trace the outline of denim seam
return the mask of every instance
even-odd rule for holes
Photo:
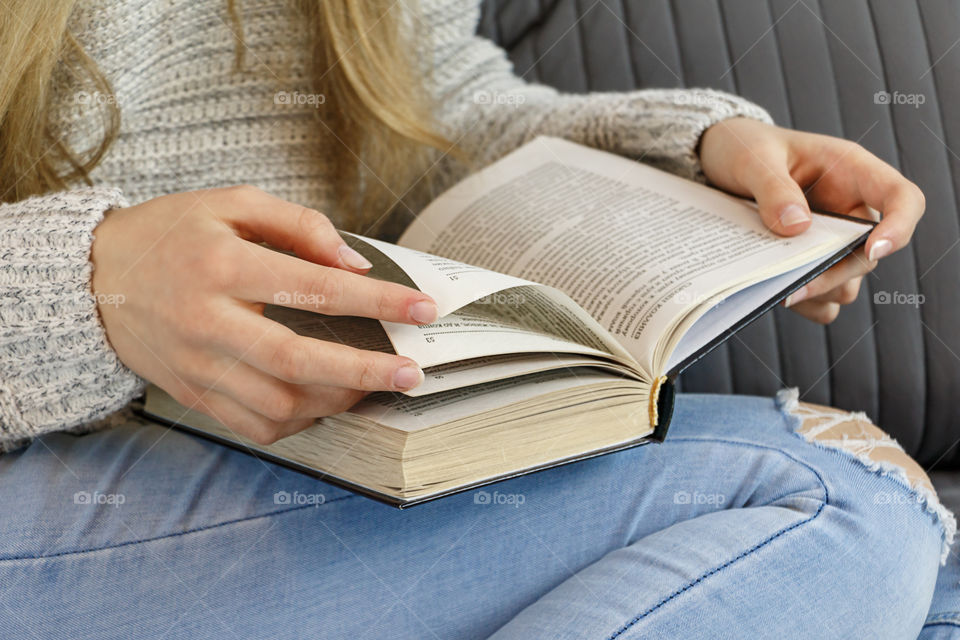
[[[633,626],[641,620],[669,602],[715,574],[759,550],[785,534],[803,525],[811,522],[820,516],[824,508],[829,502],[829,491],[823,478],[817,470],[788,452],[781,449],[749,442],[745,442],[720,438],[709,438],[680,437],[671,439],[672,442],[684,441],[691,442],[714,442],[738,445],[777,452],[793,460],[800,465],[805,467],[813,473],[821,485],[824,494],[820,504],[815,513],[809,517],[784,528],[720,565],[706,572],[685,586],[677,590],[629,621],[611,635],[607,640],[613,640],[625,633]]]
[[[668,442],[676,442],[685,441],[689,442],[704,441],[752,446],[782,453],[804,466],[814,473],[818,473],[812,466],[796,458],[786,450],[780,448],[727,438],[687,436],[670,437]],[[916,491],[909,485],[904,483],[892,473],[880,473],[875,470],[867,468],[874,476],[894,485],[898,490],[910,493]],[[817,444],[816,442],[807,441],[801,434],[794,434],[799,436],[800,441],[813,446],[821,450],[838,454],[841,459],[857,461],[863,467],[868,467],[854,456],[836,448]]]
[[[951,625],[960,627],[960,612],[944,612],[946,613],[941,613],[928,617],[924,623],[924,627],[935,625]]]
[[[114,549],[173,538],[264,518],[287,514],[309,508],[317,508],[323,505],[310,504],[286,509],[240,518],[169,534],[136,540],[132,540],[106,546],[60,552],[46,555],[29,555],[0,557],[0,564],[25,560],[42,560]],[[327,504],[355,497],[355,495],[346,495],[323,502]]]

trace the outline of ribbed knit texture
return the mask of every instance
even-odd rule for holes
[[[93,230],[107,210],[174,192],[244,183],[254,184],[280,197],[325,211],[337,223],[344,223],[328,208],[331,193],[326,169],[335,161],[319,142],[322,133],[310,107],[278,100],[278,91],[291,95],[307,87],[307,37],[284,0],[239,3],[248,50],[244,72],[234,71],[235,41],[224,0],[83,0],[71,22],[75,34],[111,82],[123,116],[120,136],[92,176],[97,186],[52,194],[0,207],[0,451],[9,450],[45,432],[110,425],[107,416],[125,407],[145,383],[119,361],[106,339],[91,290],[89,257]],[[479,14],[478,0],[422,0],[414,23],[424,47],[420,57],[431,76],[430,92],[444,133],[467,148],[483,150],[480,165],[493,160],[540,134],[555,135],[648,162],[690,178],[702,179],[695,149],[706,128],[725,118],[743,116],[770,121],[765,111],[744,100],[715,91],[671,90],[573,96],[517,79],[501,49],[474,34]],[[55,115],[73,148],[88,148],[101,131],[92,103],[109,98],[61,90]],[[447,183],[459,177],[455,171],[447,171]]]

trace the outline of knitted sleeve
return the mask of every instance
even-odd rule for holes
[[[715,123],[731,117],[746,117],[773,122],[765,110],[739,97],[708,89],[646,90],[620,93],[564,94],[546,86],[529,83],[515,75],[504,51],[489,40],[475,35],[479,14],[479,0],[421,0],[420,24],[429,38],[431,51],[423,53],[434,99],[440,107],[437,115],[444,134],[478,157],[481,167],[538,135],[552,135],[640,160],[688,178],[703,180],[696,147],[703,132]]]
[[[108,209],[127,206],[119,190],[108,188],[86,188],[36,197],[12,204],[0,205],[0,452],[11,450],[48,431],[74,429],[105,417],[123,407],[143,389],[143,381],[120,362],[104,334],[91,286],[92,266],[89,259],[94,229]]]

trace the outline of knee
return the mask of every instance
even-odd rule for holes
[[[870,471],[893,477],[903,485],[903,491],[892,494],[886,491],[873,496],[874,512],[879,505],[894,503],[899,504],[911,503],[931,513],[938,522],[943,538],[941,565],[955,536],[956,522],[954,515],[941,504],[929,477],[920,465],[904,451],[897,441],[871,422],[862,412],[849,412],[829,407],[798,401],[795,390],[790,390],[777,397],[783,410],[799,419],[795,423],[796,433],[807,441],[822,448],[838,450],[857,460]]]
[[[843,450],[867,462],[869,466],[902,472],[911,487],[924,489],[935,495],[934,486],[921,466],[903,450],[897,441],[871,422],[865,414],[857,412],[848,412],[830,407],[798,401],[794,414],[800,418],[797,432],[808,441]]]

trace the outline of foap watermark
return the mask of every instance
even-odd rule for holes
[[[289,306],[299,306],[297,307],[308,306],[319,307],[325,305],[325,296],[321,294],[308,294],[296,291],[291,292],[285,291],[279,291],[274,294],[273,301],[274,305]]]
[[[98,491],[88,492],[90,491],[78,491],[73,494],[73,503],[79,505],[106,505],[118,507],[126,502],[126,498],[124,494],[120,493],[106,493]]]
[[[281,490],[273,493],[273,500],[275,505],[301,506],[305,506],[309,505],[318,506],[325,503],[325,495],[321,493],[302,493],[296,490],[292,492]]]
[[[889,505],[893,504],[897,505],[902,504],[913,504],[921,501],[920,495],[904,491],[891,492],[879,491],[874,494],[874,498],[873,503],[879,505],[884,504]]]
[[[522,94],[504,93],[486,90],[480,90],[473,93],[473,103],[480,105],[494,104],[499,105],[518,106],[526,103],[526,96]]]
[[[920,293],[907,293],[896,291],[876,291],[873,296],[874,304],[881,305],[905,305],[917,308],[925,303],[925,295]]]
[[[687,289],[680,291],[671,298],[670,302],[687,306],[706,304],[711,308],[718,305],[724,301],[723,295],[713,294],[709,295],[696,293]]]
[[[274,104],[280,105],[301,106],[309,106],[317,108],[326,103],[326,98],[325,94],[313,93],[302,93],[298,91],[289,92],[287,91],[277,91],[274,95]]]
[[[97,91],[91,92],[83,91],[79,91],[73,95],[73,103],[80,105],[92,105],[96,106],[101,105],[121,105],[120,99],[113,93],[104,93]]]
[[[926,96],[922,93],[904,93],[897,91],[890,92],[881,90],[874,93],[874,103],[878,105],[904,105],[918,108],[926,102]]]
[[[682,90],[674,93],[673,98],[674,104],[682,106],[691,106],[708,108],[712,109],[730,104],[727,100],[715,94],[693,91]]]
[[[683,505],[712,505],[719,506],[725,503],[726,499],[725,494],[717,493],[706,493],[698,491],[689,492],[689,491],[682,490],[674,493],[673,500],[674,504]]]
[[[97,304],[101,306],[111,306],[118,307],[126,301],[124,294],[116,293],[95,293],[94,298]]]
[[[518,306],[526,304],[527,298],[523,293],[515,292],[500,291],[483,297],[475,301],[473,304],[490,304],[495,305]]]
[[[509,505],[518,508],[525,503],[526,499],[524,494],[501,493],[498,491],[489,492],[481,490],[474,493],[474,503],[478,505]]]

